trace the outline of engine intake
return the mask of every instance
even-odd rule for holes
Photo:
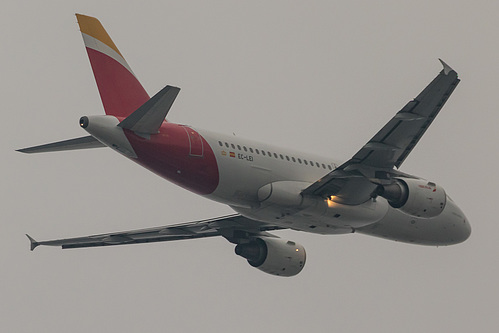
[[[293,276],[299,273],[304,267],[306,259],[306,255],[304,247],[292,241],[288,241],[278,238],[263,237],[255,239],[248,243],[242,243],[237,245],[235,249],[236,254],[245,258],[251,266],[255,267],[266,273],[279,276]]]

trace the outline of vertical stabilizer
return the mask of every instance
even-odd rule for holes
[[[128,116],[142,105],[149,100],[149,96],[138,80],[126,61],[103,27],[101,23],[95,18],[79,14],[76,14],[77,19],[93,71],[98,88],[106,114],[124,117]]]

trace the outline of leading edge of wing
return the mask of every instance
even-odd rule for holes
[[[118,245],[133,244],[157,242],[210,237],[217,236],[223,236],[231,242],[237,243],[239,238],[243,238],[253,235],[260,235],[273,236],[265,231],[284,229],[281,227],[267,224],[249,219],[238,214],[216,218],[151,228],[102,234],[80,237],[43,241],[37,241],[28,235],[31,252],[40,245],[51,246],[60,246],[64,249]]]

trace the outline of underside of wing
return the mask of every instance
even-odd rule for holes
[[[40,245],[55,246],[60,246],[64,249],[73,248],[93,247],[132,244],[158,242],[188,239],[202,238],[216,236],[222,236],[231,242],[237,244],[243,240],[256,236],[260,236],[275,237],[265,232],[284,228],[258,222],[239,215],[232,215],[217,218],[152,228],[110,233],[90,236],[44,241],[37,241],[28,235],[31,243],[31,251]]]
[[[334,201],[346,204],[359,204],[370,199],[379,184],[388,184],[393,177],[412,177],[393,168],[399,168],[431,124],[460,81],[455,71],[442,61],[444,68],[430,84],[413,100],[408,103],[367,143],[348,161],[304,190],[301,194],[308,195],[316,195],[324,197],[334,196]]]

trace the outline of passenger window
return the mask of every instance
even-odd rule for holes
[[[286,155],[286,156],[287,161],[291,161],[290,160],[289,156]]]
[[[274,152],[274,157],[277,158],[278,158],[277,154],[275,153]]]
[[[333,170],[332,169],[331,165],[328,165],[329,170]]]
[[[265,150],[264,152],[262,149],[262,155],[265,156],[266,156]]]
[[[308,164],[307,160],[304,160],[304,164],[307,165],[308,165]]]
[[[249,148],[250,152],[253,153],[253,149],[251,148]]]
[[[320,168],[320,166],[318,162],[316,162],[316,166]]]
[[[326,168],[325,164],[322,164],[323,169],[327,169]]]
[[[300,158],[299,159],[298,157],[298,161],[301,165],[302,161]]]
[[[284,159],[283,155],[281,154],[279,155],[281,159]]]
[[[257,149],[255,149],[255,151],[258,155],[259,154],[259,150]]]
[[[244,151],[248,152],[247,151],[247,149],[244,145],[243,147]]]
[[[229,144],[226,142],[225,141],[225,145],[228,149],[229,148]]]
[[[231,144],[231,146],[234,150],[235,149],[235,145],[233,144]]]
[[[292,161],[295,162],[296,162],[296,160],[293,156],[292,158]]]
[[[219,145],[222,146],[223,146],[223,143],[220,141],[218,141]]]
[[[241,150],[241,146],[239,145],[237,145],[238,150]]]

